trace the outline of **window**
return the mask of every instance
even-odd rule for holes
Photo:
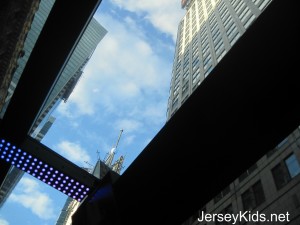
[[[291,179],[300,173],[300,168],[299,163],[294,154],[291,154],[290,156],[283,161],[278,164],[272,169],[272,173],[274,180],[275,183],[278,190],[285,186]]]
[[[289,173],[291,177],[292,178],[293,178],[300,173],[300,167],[296,157],[293,153],[292,155],[288,157],[285,161],[285,163],[288,169]]]
[[[252,209],[254,209],[260,205],[265,201],[265,197],[262,185],[260,180],[257,182],[242,194],[242,199],[244,211],[254,210]]]

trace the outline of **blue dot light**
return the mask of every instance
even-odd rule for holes
[[[7,142],[3,139],[0,139],[0,159],[5,160],[5,161],[17,166],[20,169],[24,171],[65,194],[72,197],[78,201],[82,201],[89,193],[90,189],[82,184],[77,180],[71,177],[66,175],[57,168],[54,168],[48,165],[43,161],[39,160],[38,157],[29,154],[18,148],[11,143]]]

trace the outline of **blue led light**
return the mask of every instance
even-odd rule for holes
[[[20,168],[24,171],[28,173],[47,184],[66,194],[66,190],[68,190],[68,195],[71,196],[78,201],[80,201],[89,193],[89,188],[83,189],[86,187],[78,181],[66,175],[60,171],[48,165],[44,162],[33,156],[21,150],[2,139],[0,145],[0,155],[1,159],[11,163],[13,165],[17,164],[16,167]]]

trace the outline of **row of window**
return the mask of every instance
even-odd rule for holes
[[[291,154],[272,169],[272,173],[276,187],[279,190],[285,186],[289,181],[300,173],[300,166],[295,154]],[[265,191],[262,184],[261,180],[259,180],[256,182],[245,191],[241,194],[241,198],[244,211],[252,211],[266,201],[265,195]],[[230,193],[230,187],[228,186],[214,198],[214,203],[218,202],[226,195]],[[190,224],[194,221],[199,217],[199,213],[206,212],[206,206],[199,211],[194,214],[186,224]],[[234,213],[233,210],[231,203],[218,213],[225,214],[230,214]],[[297,197],[294,195],[294,201],[295,207],[300,207],[300,203]],[[216,221],[215,224],[218,225],[224,225],[231,224],[233,223],[223,221],[223,222]],[[252,173],[256,167],[256,163],[253,167],[249,169],[248,173]]]
[[[279,190],[282,188],[297,175],[300,174],[300,166],[295,154],[291,154],[285,159],[279,163],[271,170],[274,182],[276,186],[277,190]],[[241,195],[243,206],[244,211],[252,210],[257,207],[265,201],[265,196],[262,184],[260,180],[259,180]],[[252,173],[257,169],[257,165],[255,164],[251,167],[244,173],[239,177],[239,182],[241,182]],[[222,192],[214,198],[214,204],[221,200],[224,196],[229,193],[227,189],[225,194]]]

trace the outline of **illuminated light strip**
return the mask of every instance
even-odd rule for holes
[[[5,161],[15,166],[21,170],[28,173],[33,176],[45,183],[51,186],[59,191],[80,202],[90,193],[90,188],[80,182],[74,178],[67,175],[63,173],[49,165],[45,162],[15,146],[1,138],[0,143],[0,159]]]

